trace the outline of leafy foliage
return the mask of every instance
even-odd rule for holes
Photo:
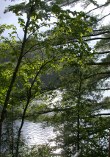
[[[0,37],[1,41],[0,46],[0,98],[1,111],[0,116],[1,116],[0,125],[0,145],[4,144],[7,138],[9,145],[7,152],[9,152],[11,145],[11,155],[17,157],[24,154],[20,154],[20,145],[21,131],[24,123],[25,117],[32,120],[37,118],[39,121],[38,115],[50,112],[54,113],[50,117],[42,116],[42,120],[46,120],[54,125],[59,132],[58,136],[56,139],[57,143],[62,149],[62,153],[65,157],[70,156],[81,150],[80,155],[82,157],[99,156],[103,156],[107,155],[107,141],[109,126],[109,118],[98,116],[98,114],[102,108],[107,109],[109,108],[109,98],[102,100],[102,94],[99,88],[108,86],[108,84],[104,85],[105,80],[107,80],[109,76],[108,72],[109,68],[99,67],[97,61],[99,58],[95,51],[101,49],[105,49],[105,43],[108,51],[109,47],[109,33],[102,35],[107,38],[106,42],[100,41],[96,44],[94,52],[87,42],[94,33],[93,29],[96,25],[97,20],[93,17],[88,15],[81,11],[81,12],[72,11],[63,9],[59,4],[65,5],[65,2],[70,3],[80,2],[78,1],[53,1],[53,3],[48,3],[51,1],[31,0],[28,2],[23,2],[7,8],[5,13],[9,11],[15,13],[18,18],[18,23],[23,31],[23,37],[21,40],[17,33],[17,28],[12,25],[0,25]],[[61,102],[52,106],[48,103],[41,103],[39,106],[36,102],[33,106],[32,103],[42,97],[45,101],[46,95],[50,92],[51,97],[53,89],[58,89],[63,91]],[[44,146],[43,148],[34,149],[24,156],[51,156],[51,152],[50,148]],[[16,134],[17,139],[14,139],[13,125],[15,120],[21,118],[21,124]],[[7,132],[3,137],[2,133],[2,129],[5,121],[7,125]],[[92,3],[98,7],[97,2],[87,0],[86,6]],[[108,54],[106,58],[101,60],[101,64],[110,60]],[[8,37],[4,37],[3,33],[6,29],[9,30]],[[50,17],[54,17],[56,20],[50,24]],[[109,25],[100,29],[108,31],[109,29]],[[48,27],[48,29],[43,31],[39,30],[43,27]],[[24,15],[27,17],[24,19]]]

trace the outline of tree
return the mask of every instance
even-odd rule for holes
[[[108,126],[109,117],[108,119],[100,117],[101,116],[98,117],[97,113],[100,109],[108,107],[108,105],[103,102],[99,103],[101,96],[96,91],[97,84],[99,83],[99,79],[97,80],[93,78],[91,78],[91,73],[94,77],[94,73],[96,73],[96,68],[86,66],[86,67],[78,69],[78,65],[73,67],[73,71],[72,73],[72,69],[70,73],[66,71],[67,75],[66,76],[68,77],[64,77],[67,86],[65,88],[65,92],[63,101],[63,105],[66,110],[62,111],[61,118],[60,117],[61,121],[60,125],[58,125],[58,129],[60,133],[60,134],[57,139],[57,145],[61,144],[61,149],[63,146],[63,149],[65,156],[71,156],[71,154],[75,154],[77,150],[78,151],[81,150],[80,155],[81,156],[97,156],[103,156],[107,155],[107,143],[109,124]],[[100,144],[102,139],[102,137],[105,143],[101,144]]]
[[[96,8],[87,13],[79,12],[73,12],[69,10],[63,10],[60,6],[67,5],[66,1],[56,1],[50,4],[46,2],[50,2],[49,0],[45,2],[39,1],[30,0],[29,3],[23,3],[13,6],[9,6],[8,11],[14,12],[18,17],[18,21],[24,33],[23,39],[18,41],[17,36],[18,36],[16,28],[14,26],[2,25],[0,26],[1,38],[0,49],[1,47],[0,70],[1,87],[0,85],[1,104],[0,137],[0,146],[2,146],[4,138],[2,134],[2,128],[5,121],[7,125],[7,133],[14,137],[13,128],[14,121],[20,117],[22,120],[20,127],[17,133],[17,140],[13,139],[10,140],[10,136],[6,137],[9,141],[8,147],[10,145],[12,150],[11,155],[18,157],[19,153],[21,131],[26,115],[29,116],[33,114],[31,107],[31,102],[36,99],[40,98],[41,94],[54,89],[66,89],[63,96],[63,100],[60,109],[57,105],[53,109],[46,105],[40,105],[40,107],[35,107],[36,111],[34,111],[37,117],[42,114],[54,111],[55,112],[62,112],[58,114],[58,122],[61,118],[61,127],[58,128],[61,132],[59,139],[63,140],[62,144],[65,151],[66,156],[77,151],[82,150],[80,154],[82,156],[97,156],[104,156],[107,154],[106,139],[107,139],[109,126],[108,125],[109,118],[98,117],[101,115],[99,114],[95,115],[96,112],[103,108],[108,108],[109,99],[101,101],[100,91],[104,89],[100,86],[105,87],[104,82],[109,76],[109,68],[105,70],[104,66],[109,65],[109,56],[104,60],[98,63],[96,61],[99,55],[109,53],[109,49],[103,52],[96,52],[99,50],[92,51],[86,42],[98,39],[109,40],[109,31],[108,27],[99,29],[96,29],[97,23],[105,17],[104,15],[100,20],[87,15],[96,9],[108,6],[109,2],[106,3],[100,6],[94,1],[84,1],[87,7],[91,3],[96,5]],[[53,27],[48,30],[40,33],[39,29],[44,26],[48,27],[52,24],[45,22],[52,16],[56,17],[58,22],[54,22]],[[47,87],[44,80],[45,80],[46,76],[54,75],[56,74],[59,81],[58,84],[53,84],[53,82],[49,82]],[[5,29],[13,29],[9,35],[11,37],[4,38],[2,34]],[[75,4],[80,0],[68,1],[68,4]],[[99,145],[103,137],[105,141],[104,145]],[[98,35],[108,34],[102,38],[98,36]],[[26,19],[23,19],[21,15],[26,14]],[[100,43],[95,46],[97,47],[101,47]],[[69,150],[71,146],[73,150]],[[16,148],[13,147],[16,143]],[[105,44],[103,49],[105,50]],[[70,130],[68,133],[68,127]]]
[[[103,90],[109,90],[108,83],[105,84],[105,79],[106,81],[109,77],[109,55],[107,55],[105,59],[103,59],[99,62],[96,61],[99,59],[100,55],[105,54],[109,54],[108,44],[109,40],[109,30],[106,26],[104,30],[102,27],[98,30],[93,32],[89,37],[92,36],[96,36],[95,38],[89,38],[89,40],[87,36],[84,36],[85,41],[100,39],[103,39],[95,45],[98,50],[104,50],[104,52],[97,52],[97,49],[93,52],[93,56],[95,56],[90,59],[92,60],[87,59],[83,66],[79,66],[79,69],[77,62],[76,65],[70,62],[66,65],[65,72],[62,77],[62,82],[66,81],[65,85],[63,84],[63,88],[65,88],[66,92],[64,92],[64,99],[63,106],[66,110],[62,110],[62,112],[60,116],[61,122],[58,127],[60,134],[57,138],[57,142],[58,146],[63,147],[63,149],[65,156],[70,156],[76,152],[76,148],[79,152],[80,148],[83,151],[81,151],[79,156],[90,156],[107,156],[108,152],[108,141],[107,141],[109,134],[109,124],[108,126],[109,117],[102,117],[103,113],[102,114],[98,113],[100,110],[109,108],[109,99],[102,100],[101,98],[101,94]],[[102,33],[102,37],[96,37],[98,36],[96,35],[101,35]],[[108,115],[110,114],[106,114],[104,115]],[[69,71],[66,70],[69,69]],[[102,5],[105,6],[107,5]],[[106,70],[105,68],[106,65]]]
[[[90,49],[87,44],[83,40],[83,36],[88,35],[91,31],[91,26],[93,22],[89,16],[87,16],[82,12],[73,12],[69,10],[65,11],[56,4],[50,5],[42,1],[37,1],[31,0],[27,3],[21,3],[14,6],[9,6],[8,11],[12,11],[14,13],[18,16],[18,22],[23,30],[23,39],[18,41],[16,38],[18,36],[16,28],[13,26],[1,25],[1,44],[0,44],[2,51],[0,52],[2,56],[0,68],[1,68],[1,82],[3,83],[0,88],[1,88],[1,101],[2,107],[0,123],[0,145],[2,148],[2,130],[4,122],[11,121],[12,123],[12,134],[13,132],[13,121],[20,117],[22,118],[20,127],[17,132],[16,151],[12,149],[12,156],[19,157],[19,148],[20,142],[21,130],[23,126],[26,114],[28,114],[28,108],[31,104],[32,101],[39,98],[41,93],[45,91],[42,84],[41,76],[48,73],[52,73],[53,70],[57,72],[62,71],[63,67],[67,64],[67,62],[73,63],[77,62],[81,64],[86,61],[86,56],[89,57]],[[54,28],[49,30],[45,32],[40,32],[39,29],[43,26],[51,26],[44,20],[48,20],[51,16],[55,16],[57,18],[57,22],[54,23]],[[10,38],[4,38],[2,34],[6,28],[13,29],[11,33],[9,33]],[[84,58],[79,59],[80,48],[84,50],[81,52],[85,54]],[[27,15],[26,20],[22,18],[24,13]],[[12,141],[12,146],[13,148],[13,143],[14,138]],[[45,89],[48,90],[48,87]]]

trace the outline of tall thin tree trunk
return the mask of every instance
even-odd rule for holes
[[[20,127],[18,131],[17,141],[16,152],[15,157],[18,157],[19,155],[19,148],[20,140],[21,132],[24,122],[27,109],[31,99],[32,93],[31,95],[32,89],[36,80],[38,76],[42,70],[51,60],[50,60],[48,61],[41,65],[41,66],[35,76],[31,84],[31,86],[27,92],[27,100],[26,105],[23,112],[21,123]]]
[[[2,156],[2,127],[0,123],[0,157]]]
[[[19,147],[20,141],[21,131],[24,123],[25,117],[26,112],[30,101],[30,96],[27,101],[26,105],[23,112],[21,123],[20,127],[18,131],[17,141],[16,152],[15,157],[18,157],[19,155]]]
[[[109,132],[109,145],[108,150],[109,152],[107,153],[109,153],[108,157],[110,157],[110,129]]]
[[[79,75],[80,75],[79,78],[80,76],[79,81],[79,85],[78,94],[79,96],[78,95],[77,108],[77,150],[79,153],[80,147],[80,103],[81,95],[82,81],[82,76],[81,71]]]
[[[7,106],[9,102],[11,91],[12,93],[13,86],[15,82],[16,78],[20,65],[22,61],[22,57],[24,52],[25,45],[27,40],[27,33],[30,20],[30,16],[32,11],[32,8],[31,8],[29,16],[27,18],[26,27],[25,25],[24,35],[23,42],[21,48],[21,50],[17,63],[13,73],[9,87],[7,91],[6,96],[3,107],[1,114],[0,123],[0,156],[1,154],[2,149],[1,151],[2,144],[2,128],[3,122],[6,116],[7,110]]]

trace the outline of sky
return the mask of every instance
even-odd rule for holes
[[[10,0],[0,0],[0,24],[8,24],[8,25],[12,24],[16,26],[17,28],[18,33],[21,38],[22,36],[22,32],[21,34],[22,30],[19,26],[17,18],[15,15],[16,14],[10,13],[12,12],[4,13],[5,7],[6,9],[9,5],[13,5],[19,2],[19,3],[23,1],[23,0],[12,1]],[[6,37],[7,35],[7,33],[9,32],[5,32]]]
[[[5,24],[3,23],[12,24],[17,24],[17,18],[14,14],[10,12],[5,14],[4,13],[5,8],[7,8],[10,4],[13,5],[16,3],[12,1],[11,3],[11,0],[0,0],[0,24]],[[17,3],[23,1],[21,0],[17,0]]]

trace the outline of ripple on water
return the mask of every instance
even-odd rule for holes
[[[50,126],[48,127],[43,127],[45,126],[41,123],[34,123],[29,121],[25,121],[25,122],[22,129],[22,135],[24,138],[26,142],[26,144],[30,145],[29,146],[33,145],[37,145],[49,143],[49,140],[55,137],[55,133],[53,131],[54,128]],[[20,123],[20,122],[18,119],[16,122],[16,125],[19,129]]]

